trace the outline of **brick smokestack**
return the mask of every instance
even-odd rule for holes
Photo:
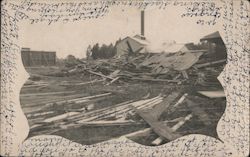
[[[145,36],[144,31],[144,25],[145,21],[144,20],[144,11],[141,11],[141,35],[144,36]]]

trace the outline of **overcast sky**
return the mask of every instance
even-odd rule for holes
[[[34,24],[32,25],[27,22],[20,23],[20,43],[21,47],[28,47],[33,50],[56,51],[58,58],[66,57],[69,53],[80,58],[85,57],[88,45],[93,45],[96,43],[103,44],[108,44],[113,43],[120,38],[123,38],[127,36],[133,36],[140,33],[140,11],[135,8],[130,8],[112,7],[109,13],[101,18],[88,20],[72,23],[63,24],[59,23],[50,25],[42,24]],[[193,42],[197,43],[201,37],[210,33],[217,31],[217,26],[201,26],[196,24],[197,19],[185,18],[180,18],[184,8],[178,7],[169,7],[165,10],[151,9],[145,10],[145,37],[154,45],[159,45],[165,42],[174,40],[178,43],[182,43]]]

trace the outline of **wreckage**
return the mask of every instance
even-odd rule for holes
[[[158,53],[147,52],[147,44],[136,45],[130,42],[138,42],[139,39],[125,38],[122,42],[121,49],[116,57],[104,60],[90,60],[84,61],[76,66],[62,71],[49,73],[45,75],[33,75],[33,79],[28,81],[24,86],[21,93],[21,103],[30,125],[30,136],[45,134],[49,134],[60,135],[74,141],[84,144],[91,144],[119,137],[124,136],[144,145],[159,145],[188,134],[195,133],[204,134],[217,137],[216,128],[217,123],[225,108],[225,95],[217,77],[223,69],[226,62],[225,56],[221,58],[211,57],[217,55],[215,50],[212,54],[210,50],[193,50],[180,46],[178,50],[174,51],[178,46],[171,45],[173,53],[160,52]],[[51,77],[64,78],[71,78],[67,81],[48,81]],[[38,93],[50,88],[50,86],[56,86],[57,91]],[[72,81],[71,76],[85,79],[85,81]],[[210,41],[212,37],[202,39],[206,39]],[[43,79],[34,79],[35,77]]]

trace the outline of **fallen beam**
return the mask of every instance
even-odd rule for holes
[[[181,135],[176,134],[172,132],[171,128],[170,128],[163,123],[165,122],[162,122],[158,121],[155,115],[151,114],[149,113],[151,112],[144,112],[139,110],[134,107],[133,107],[136,113],[142,117],[151,127],[155,133],[159,135],[160,137],[165,138],[169,140],[173,140],[179,137]]]
[[[179,80],[175,80],[161,79],[157,79],[143,78],[137,78],[135,77],[130,79],[135,80],[146,81],[159,82],[164,82],[177,83],[181,81]]]
[[[178,130],[181,126],[185,124],[185,122],[191,119],[192,118],[192,114],[189,114],[189,115],[184,118],[184,119],[180,121],[172,127],[171,128],[172,131],[174,132]],[[164,139],[165,138],[160,137],[156,139],[152,142],[153,145],[157,145],[161,144]]]
[[[65,94],[73,93],[76,91],[65,91],[61,92],[55,92],[41,93],[34,93],[24,94],[20,94],[21,97],[36,96],[50,95]]]
[[[52,117],[44,120],[43,122],[47,123],[52,122],[53,122],[64,119],[73,115],[79,114],[81,112],[70,112],[66,113]]]
[[[187,72],[185,70],[180,72],[182,73],[182,74],[185,79],[189,79]]]
[[[139,137],[140,137],[149,135],[153,130],[151,128],[148,128],[134,132],[124,135],[122,135],[128,138]]]
[[[199,91],[197,92],[207,97],[212,98],[216,98],[225,97],[225,95],[224,91]]]
[[[188,95],[186,92],[177,102],[177,103],[172,106],[175,107],[176,107],[180,105],[185,99]]]
[[[155,106],[154,107],[150,112],[156,116],[158,120],[159,118],[165,110],[169,108],[171,103],[178,97],[179,93],[175,92],[171,93],[171,94],[167,96],[168,97],[162,100],[164,101],[159,104]]]
[[[104,82],[106,80],[104,79],[100,80],[94,80],[86,82],[79,83],[73,84],[61,84],[61,86],[75,86],[84,85],[96,83],[100,82]]]
[[[90,96],[79,98],[69,100],[65,100],[57,102],[50,103],[46,104],[46,106],[50,106],[54,104],[60,105],[66,103],[79,102],[77,101],[85,102],[89,100],[87,99],[91,99],[104,96],[110,95],[112,93],[103,93],[105,94],[93,95],[95,96]]]
[[[197,64],[193,67],[197,68],[201,68],[213,65],[220,64],[226,62],[226,59],[222,59],[224,60],[220,60],[212,62],[200,64]]]
[[[123,105],[117,105],[110,107],[112,108],[108,108],[105,110],[100,111],[102,112],[96,112],[99,114],[95,114],[84,118],[76,122],[80,123],[88,121],[99,120],[101,120],[109,117],[116,116],[120,114],[122,114],[132,109],[128,107],[132,105],[139,107],[146,104],[153,102],[154,100],[159,98],[159,96],[155,97],[150,99],[142,100],[140,100],[135,102],[121,103]]]
[[[108,76],[104,75],[100,73],[95,72],[90,70],[85,70],[88,72],[95,75],[100,76],[104,78],[110,79],[113,80],[115,78]]]
[[[110,85],[115,82],[119,79],[121,78],[119,77],[114,78],[111,82],[110,82],[105,85]]]

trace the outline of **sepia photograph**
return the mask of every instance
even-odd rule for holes
[[[21,60],[25,69],[30,76],[21,89],[20,94],[21,107],[27,119],[30,128],[28,137],[33,137],[39,135],[57,135],[81,144],[90,145],[118,138],[125,137],[137,143],[148,146],[158,146],[190,134],[201,134],[219,139],[216,131],[217,125],[226,108],[226,97],[222,86],[218,79],[226,64],[227,56],[227,50],[220,33],[216,27],[201,27],[192,21],[181,17],[181,10],[173,7],[164,11],[156,9],[141,10],[133,7],[122,8],[113,6],[112,11],[103,17],[74,23],[56,23],[49,26],[42,23],[32,24],[23,22],[20,31]]]

